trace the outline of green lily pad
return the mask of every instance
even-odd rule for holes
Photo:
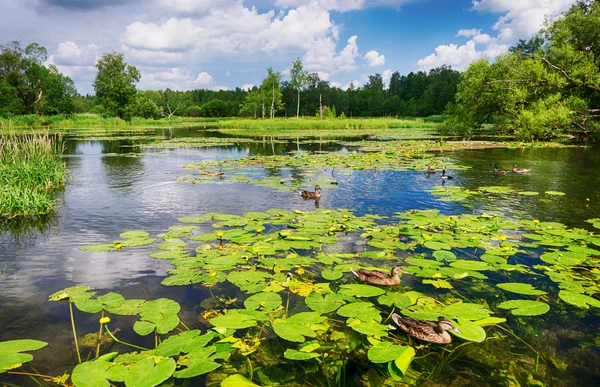
[[[539,192],[531,191],[522,191],[517,193],[520,195],[529,196],[535,196],[539,195]]]
[[[322,295],[318,293],[314,292],[309,295],[305,298],[305,302],[307,306],[311,309],[316,312],[323,313],[328,313],[333,312],[345,304],[345,296],[338,294],[330,294]]]
[[[98,244],[94,245],[89,245],[80,247],[80,251],[81,250],[85,252],[107,252],[117,250],[117,247],[113,244]]]
[[[223,387],[261,387],[253,382],[242,375],[238,374],[236,374],[228,377],[221,382],[220,386]]]
[[[258,325],[255,317],[243,314],[236,314],[230,313],[225,315],[216,317],[209,320],[212,325],[216,327],[222,327],[230,329],[240,329],[252,327]]]
[[[170,358],[164,358],[160,359],[152,357],[147,358],[138,362],[130,368],[125,377],[125,383],[127,387],[153,387],[160,384],[172,376],[176,368],[176,363],[174,359]]]
[[[278,307],[282,304],[282,300],[279,294],[268,292],[264,292],[262,293],[258,293],[250,297],[244,301],[244,305],[247,309],[252,310],[256,310],[260,309],[262,310],[271,311]]]
[[[378,310],[376,309],[374,305],[368,302],[355,302],[343,306],[338,309],[337,314],[344,317],[349,317],[356,318],[360,320],[365,322],[369,322],[372,320],[379,322],[381,321],[381,317]]]
[[[341,285],[339,293],[344,294],[349,296],[360,297],[372,297],[379,296],[385,293],[385,290],[374,286],[359,284],[349,284],[345,285]]]
[[[300,361],[305,360],[310,360],[321,356],[321,354],[317,353],[308,353],[299,351],[292,349],[287,349],[284,353],[284,357],[291,360],[296,360]]]
[[[322,275],[324,279],[331,281],[337,280],[343,277],[343,272],[339,270],[333,269],[328,269],[330,268],[322,270],[321,275]]]
[[[374,363],[385,363],[393,361],[403,355],[407,350],[409,351],[410,346],[395,345],[388,342],[382,342],[370,348],[367,355],[369,360]]]
[[[191,378],[211,372],[222,366],[213,360],[217,359],[214,354],[217,349],[214,345],[209,347],[201,348],[183,356],[180,356],[177,362],[177,365],[184,368],[173,373],[173,376],[177,378]]]
[[[503,309],[510,309],[512,314],[518,316],[533,316],[542,315],[546,313],[550,310],[550,306],[547,304],[540,301],[524,300],[509,300],[501,303],[497,305],[498,308]]]
[[[482,305],[471,303],[458,303],[450,305],[443,308],[442,316],[452,319],[473,320],[477,320],[489,317],[492,312],[484,308],[484,306]]]
[[[577,293],[567,290],[561,290],[558,295],[564,301],[570,304],[579,308],[587,309],[591,306],[598,308],[600,308],[600,301],[596,299],[586,295]]]
[[[545,193],[546,195],[557,196],[562,196],[567,195],[563,192],[557,191],[546,191]]]
[[[120,238],[127,239],[142,238],[146,238],[150,235],[147,232],[139,230],[135,230],[131,231],[127,231],[120,234]]]
[[[41,341],[24,339],[25,340],[13,340],[0,342],[0,374],[19,367],[24,363],[33,360],[33,356],[29,354],[25,354],[21,352],[38,350],[48,345],[46,342]]]
[[[514,293],[526,295],[537,295],[548,294],[544,291],[538,290],[534,288],[531,284],[519,283],[503,283],[495,285],[504,290]]]

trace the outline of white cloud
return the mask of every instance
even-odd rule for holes
[[[542,28],[547,18],[553,19],[557,17],[563,12],[569,9],[576,0],[472,0],[472,10],[483,12],[504,13],[491,28],[498,33],[495,37],[475,29],[464,29],[459,31],[457,35],[472,38],[464,44],[459,46],[454,44],[442,45],[435,48],[435,52],[417,62],[418,67],[422,70],[428,70],[443,65],[449,65],[458,70],[465,70],[470,63],[483,57],[494,58],[500,54],[508,51],[510,45],[514,44],[519,39],[529,39]],[[480,49],[476,49],[476,45],[485,46]]]
[[[482,32],[480,31],[482,30],[473,28],[474,29],[463,29],[459,30],[456,36],[459,37],[461,36],[466,37],[468,38],[473,36],[478,35]]]
[[[242,90],[247,91],[248,91],[255,87],[255,85],[251,84],[244,84],[241,88]]]
[[[276,0],[275,5],[283,8],[296,7],[312,3],[317,3],[322,9],[344,12],[364,9],[374,7],[392,7],[397,8],[404,4],[414,0]]]
[[[157,3],[162,6],[168,8],[184,13],[205,13],[209,11],[226,7],[231,5],[237,2],[239,0],[156,0]]]
[[[361,86],[362,85],[360,81],[356,80],[354,80],[350,82],[342,87],[343,90],[347,90],[351,85],[355,88],[357,88]]]
[[[387,69],[383,71],[381,75],[382,75],[383,81],[386,86],[389,85],[390,80],[393,73],[394,72],[390,69]]]
[[[153,68],[141,68],[142,77],[140,83],[140,88],[145,89],[163,89],[170,88],[180,90],[188,90],[200,88],[217,90],[228,89],[223,86],[218,86],[214,84],[214,79],[208,72],[201,72],[195,75],[190,71],[179,68],[172,68],[166,71],[157,71]]]
[[[356,41],[358,37],[355,35],[348,39],[347,44],[339,54],[336,54],[336,43],[331,36],[329,37],[315,41],[313,46],[306,53],[303,58],[304,67],[309,71],[317,72],[322,80],[328,80],[331,75],[347,71],[351,71],[357,68],[356,62],[356,58],[359,57],[358,48]]]
[[[368,52],[367,52],[363,58],[367,65],[368,66],[372,67],[379,66],[383,66],[385,63],[385,57],[382,53],[381,56],[377,51],[373,50]]]
[[[95,66],[96,62],[100,55],[100,47],[94,44],[84,45],[80,47],[74,42],[70,41],[66,41],[59,44],[55,52],[51,56],[55,65],[72,66]]]

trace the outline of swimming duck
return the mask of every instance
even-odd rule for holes
[[[217,172],[213,172],[207,171],[201,173],[201,175],[206,176],[220,176],[224,174],[224,172],[222,168]]]
[[[312,198],[317,199],[321,197],[321,192],[320,194],[321,189],[319,185],[316,185],[315,187],[315,191],[303,191],[301,192],[301,196],[305,198]]]
[[[514,173],[527,173],[531,171],[531,169],[517,168],[517,164],[514,164],[512,171]]]
[[[434,168],[430,167],[430,164],[427,164],[427,167],[426,172],[429,174],[436,173],[436,170]]]
[[[451,321],[443,317],[439,317],[437,323],[425,320],[421,320],[403,316],[394,313],[392,316],[393,321],[404,331],[409,335],[424,341],[440,344],[448,344],[452,342],[452,338],[448,331],[451,330],[460,334],[462,332],[456,328]]]
[[[453,177],[448,175],[446,175],[446,173],[445,168],[442,172],[441,179],[444,180],[449,180],[453,179]]]
[[[493,172],[496,174],[504,174],[508,172],[505,170],[499,169],[499,165],[497,163],[493,165],[495,166],[494,167]]]
[[[361,269],[357,271],[351,268],[351,272],[358,278],[366,283],[377,285],[396,285],[400,284],[400,274],[408,274],[401,266],[397,265],[391,269],[391,275],[383,272]]]

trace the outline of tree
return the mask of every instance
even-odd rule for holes
[[[159,118],[161,113],[159,109],[153,101],[147,94],[141,92],[132,95],[129,99],[129,103],[124,107],[123,111],[124,115],[130,118],[137,117],[157,119]]]
[[[251,91],[249,91],[240,109],[240,113],[252,115],[257,119],[258,113],[263,105],[263,96],[258,88],[254,87]],[[263,117],[264,119],[264,112]]]
[[[296,117],[299,118],[300,108],[300,92],[304,87],[307,83],[308,73],[303,69],[303,65],[300,59],[298,58],[292,62],[292,68],[290,71],[290,75],[291,79],[290,84],[291,88],[297,91],[297,108]]]
[[[600,130],[600,3],[593,1],[577,3],[561,18],[550,24],[538,35],[544,38],[544,42],[519,43],[511,53],[501,56],[492,64],[485,60],[473,63],[461,78],[456,97],[456,104],[449,107],[448,112],[452,118],[444,124],[447,130],[462,132],[471,132],[488,123],[498,130],[509,130],[521,138],[534,139],[546,139],[570,132],[585,136]]]
[[[281,73],[275,71],[271,68],[269,68],[267,77],[263,81],[260,88],[261,92],[264,96],[268,96],[268,100],[270,104],[269,115],[272,120],[275,116],[276,112],[283,109],[282,94],[280,83],[281,83]],[[263,103],[263,110],[264,108],[264,101]]]
[[[96,65],[98,72],[93,84],[97,96],[104,107],[109,111],[118,116],[123,113],[125,108],[129,103],[130,98],[137,93],[136,84],[140,81],[141,75],[135,66],[125,64],[123,54],[114,51],[103,55],[98,61]]]

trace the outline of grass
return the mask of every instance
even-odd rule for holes
[[[51,135],[47,133],[38,133],[16,134],[12,132],[0,132],[0,218],[11,218],[46,214],[54,210],[56,203],[54,196],[55,191],[63,187],[66,175],[66,169],[59,157],[61,150],[61,140],[59,135]]]

